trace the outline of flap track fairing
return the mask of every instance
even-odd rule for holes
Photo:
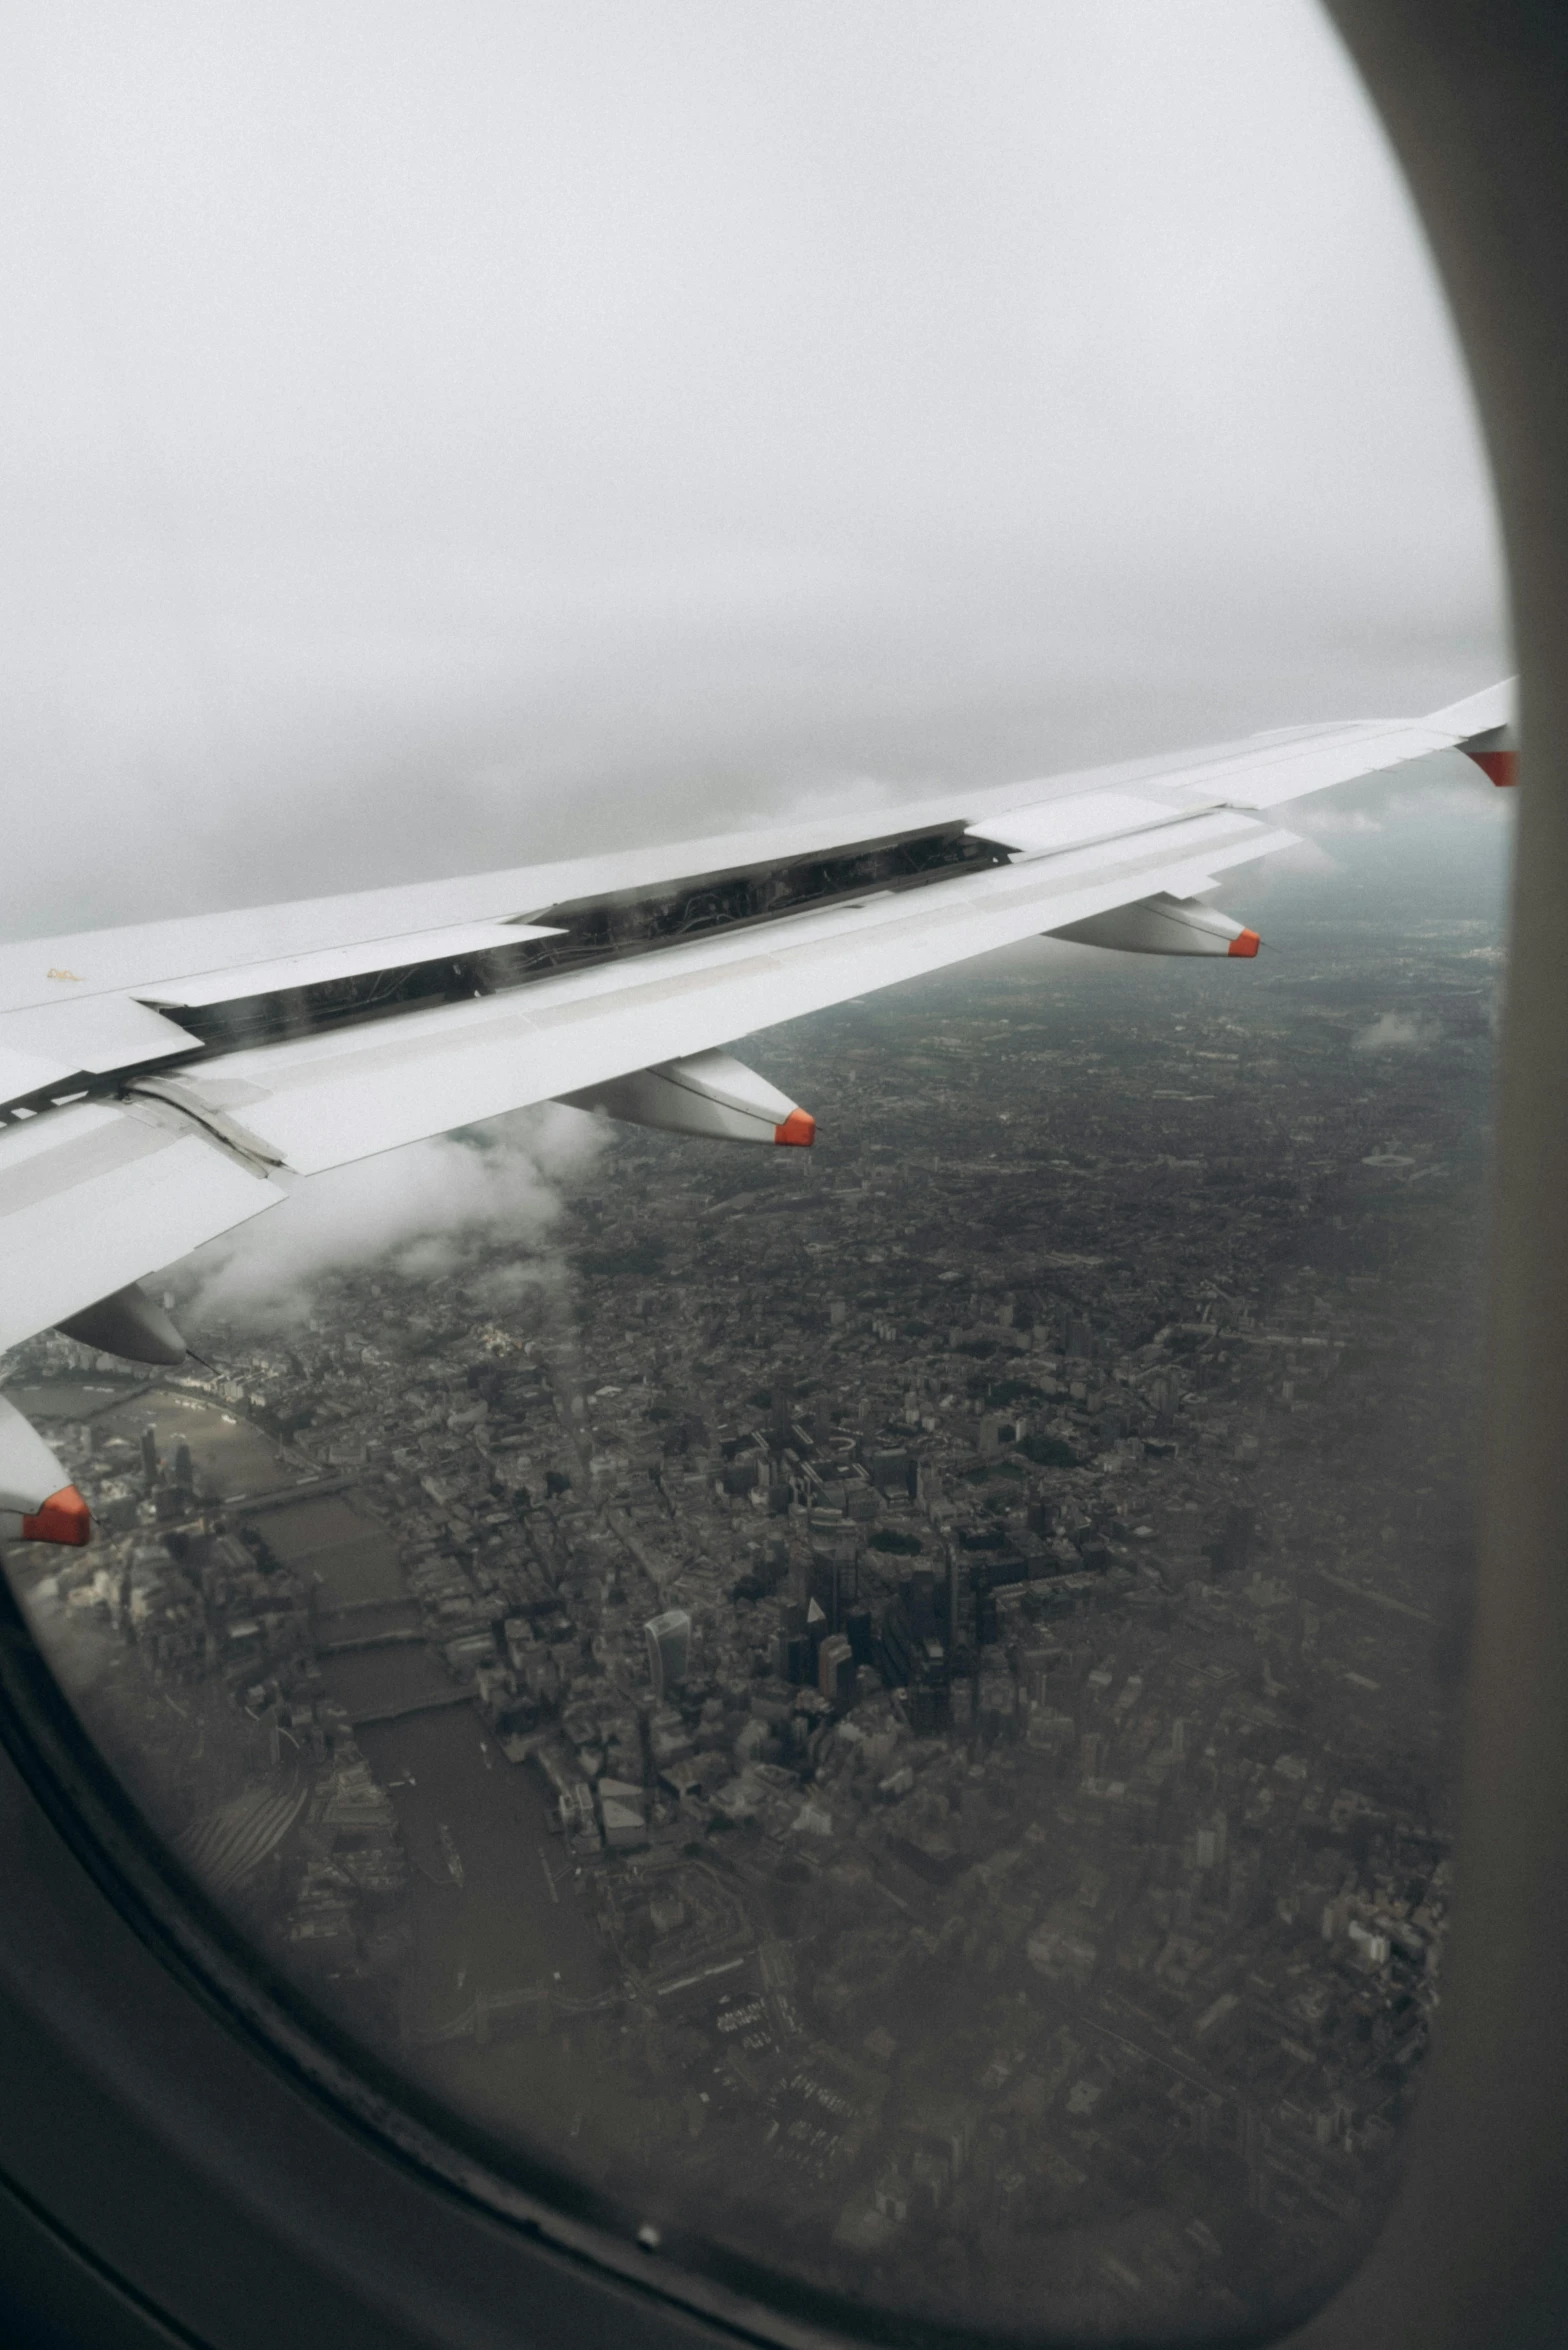
[[[627,1074],[558,1098],[574,1108],[601,1109],[614,1118],[663,1130],[714,1139],[808,1147],[815,1139],[815,1120],[774,1086],[729,1054],[710,1051]]]
[[[137,1362],[163,1366],[177,1366],[185,1361],[187,1350],[183,1338],[167,1312],[135,1281],[55,1325],[61,1333],[89,1347]]]
[[[1255,957],[1261,942],[1257,933],[1198,900],[1161,894],[1062,926],[1046,935],[1080,943],[1138,953],[1226,956],[1245,959]]]
[[[0,1395],[0,1538],[48,1541],[81,1547],[90,1539],[91,1521],[86,1501],[68,1481],[62,1464],[20,1412]]]

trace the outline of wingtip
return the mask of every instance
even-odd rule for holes
[[[1516,722],[1516,679],[1511,676],[1428,715],[1423,724],[1451,733],[1461,745],[1465,738],[1485,733]]]
[[[813,1116],[802,1108],[795,1107],[774,1131],[774,1143],[781,1146],[812,1147],[816,1136],[816,1122]]]
[[[1251,959],[1258,954],[1261,943],[1260,934],[1249,928],[1243,928],[1229,943],[1227,952],[1230,957]]]

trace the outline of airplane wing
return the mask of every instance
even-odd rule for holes
[[[1200,902],[1223,872],[1296,841],[1266,816],[1276,804],[1452,746],[1466,750],[1498,781],[1512,780],[1511,686],[1503,684],[1423,719],[1318,727],[980,792],[957,790],[875,818],[855,815],[475,877],[0,947],[0,1349],[51,1325],[139,1359],[178,1360],[181,1342],[135,1281],[285,1197],[288,1175],[307,1175],[553,1097],[686,1132],[790,1144],[811,1141],[810,1115],[720,1048],[731,1038],[1043,932],[1141,951],[1255,954],[1257,936]]]

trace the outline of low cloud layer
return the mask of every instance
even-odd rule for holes
[[[398,1],[264,12],[16,3],[0,30],[0,765],[9,794],[0,930],[14,936],[360,887],[710,831],[803,802],[1004,780],[1301,721],[1430,709],[1506,670],[1494,520],[1469,402],[1430,264],[1384,141],[1323,11],[1303,0],[1105,7],[1102,0],[873,0],[767,9],[688,0],[653,9],[480,0],[440,17]]]
[[[528,1284],[560,1278],[551,1238],[561,1213],[563,1181],[586,1170],[605,1144],[604,1122],[549,1103],[468,1132],[417,1144],[292,1183],[290,1200],[192,1255],[175,1278],[180,1321],[197,1346],[208,1327],[284,1328],[310,1315],[315,1285],[332,1274],[377,1268],[413,1283],[484,1267],[487,1299],[498,1309],[514,1303]]]
[[[1424,1017],[1389,1011],[1384,1013],[1352,1039],[1351,1050],[1363,1054],[1384,1054],[1429,1050],[1439,1039],[1441,1032],[1437,1022]]]

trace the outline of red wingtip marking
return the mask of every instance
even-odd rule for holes
[[[1517,751],[1509,748],[1487,751],[1472,751],[1465,753],[1490,779],[1493,785],[1502,789],[1517,785]]]
[[[1261,942],[1260,935],[1250,928],[1244,928],[1229,944],[1227,951],[1230,957],[1251,958],[1257,955]]]
[[[788,1116],[775,1130],[774,1140],[777,1145],[809,1147],[815,1142],[816,1121],[810,1113],[798,1107],[790,1112]]]
[[[91,1531],[90,1513],[87,1503],[74,1486],[68,1485],[47,1498],[36,1513],[22,1518],[22,1539],[81,1546],[89,1542]]]

